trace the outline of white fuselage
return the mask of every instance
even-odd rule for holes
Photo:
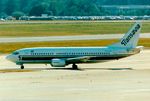
[[[25,64],[29,64],[29,63],[33,64],[35,63],[50,64],[55,67],[59,66],[65,66],[69,64],[77,63],[92,62],[101,62],[116,59],[122,58],[127,56],[130,55],[134,54],[134,52],[128,52],[127,49],[123,48],[119,48],[101,47],[50,47],[41,47],[37,48],[27,48],[19,50],[18,50],[14,52],[8,56],[7,55],[7,59],[13,62],[14,62],[19,65]],[[60,60],[57,60],[56,62],[59,61],[58,62],[58,66],[57,63],[55,65],[55,61],[52,61],[58,59]],[[82,59],[82,58],[80,60],[80,56],[81,57],[86,57]],[[64,64],[62,65],[61,64],[64,62]],[[60,65],[59,64],[60,62]]]

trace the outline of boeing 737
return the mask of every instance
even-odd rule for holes
[[[136,54],[140,52],[142,47],[141,46],[137,46],[139,38],[139,36],[141,28],[141,24],[140,22],[136,22],[133,26],[123,37],[120,41],[114,44],[106,46],[107,47],[42,47],[30,48],[26,48],[14,51],[14,52],[5,58],[21,66],[21,69],[24,69],[24,64],[49,64],[53,67],[64,67],[71,64],[73,69],[78,69],[77,63],[78,64],[82,63],[105,62],[111,60],[116,60],[130,56]]]

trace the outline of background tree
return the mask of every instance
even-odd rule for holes
[[[17,6],[18,8],[17,4],[17,0],[8,0],[6,3],[6,4],[5,8],[6,6],[5,10],[6,14],[11,15],[16,9],[17,11]]]
[[[12,15],[15,19],[16,17],[16,20],[19,20],[20,17],[26,15],[22,12],[18,11],[14,12],[13,11]]]
[[[8,15],[8,16],[12,15],[13,12],[22,12],[26,14],[24,15],[30,15],[39,16],[44,13],[47,14],[57,16],[78,16],[84,16],[88,15],[92,16],[97,15],[121,15],[122,12],[120,11],[119,10],[114,12],[113,10],[103,8],[103,5],[111,5],[109,6],[116,5],[150,5],[150,0],[117,0],[117,3],[116,0],[0,0],[0,16],[3,15]],[[135,11],[131,10],[123,10],[125,11],[124,14],[135,15],[149,15],[149,8],[146,8],[146,7],[142,9],[135,9]]]
[[[48,5],[46,3],[43,3],[39,4],[35,6],[34,5],[29,13],[30,16],[41,16],[41,14],[48,14]]]

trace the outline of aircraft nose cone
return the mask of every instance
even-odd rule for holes
[[[9,55],[5,58],[8,60],[13,62],[17,61],[17,57],[13,55]]]

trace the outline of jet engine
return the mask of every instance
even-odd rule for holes
[[[53,67],[65,67],[66,65],[66,61],[62,59],[52,59],[51,64]]]

